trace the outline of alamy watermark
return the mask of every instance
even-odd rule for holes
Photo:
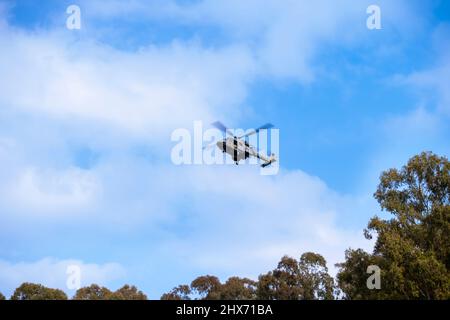
[[[372,274],[367,278],[366,285],[369,290],[372,290],[377,289],[377,290],[381,289],[381,270],[379,266],[375,265],[372,265],[368,266],[366,271],[368,274]]]
[[[278,173],[279,169],[279,129],[263,129],[259,130],[251,129],[228,129],[226,134],[215,128],[211,128],[204,130],[202,121],[194,121],[192,130],[185,128],[178,128],[173,131],[171,135],[171,141],[175,143],[171,151],[171,160],[174,165],[182,165],[260,165],[260,175],[274,175]]]
[[[66,20],[66,25],[67,29],[72,30],[77,30],[81,29],[81,10],[79,6],[77,5],[71,4],[73,5],[68,6],[66,10],[66,12],[69,16]]]
[[[66,269],[67,278],[66,283],[67,288],[70,290],[77,290],[81,288],[81,267],[78,265],[68,265]]]
[[[369,30],[379,30],[382,28],[381,23],[381,7],[375,4],[372,4],[367,7],[366,12],[369,16],[366,21],[366,25]],[[69,16],[66,20],[66,25],[67,29],[72,30],[77,30],[81,29],[81,8],[77,5],[73,4],[66,7],[66,12]]]
[[[369,30],[379,30],[382,28],[381,21],[381,8],[377,5],[371,4],[373,5],[368,6],[366,13],[370,16],[367,18],[366,25]]]

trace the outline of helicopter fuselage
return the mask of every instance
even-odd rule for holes
[[[261,130],[265,130],[273,128],[272,124],[268,123],[256,129],[250,131],[245,134],[240,136],[236,136],[224,125],[221,122],[217,121],[211,124],[228,136],[228,137],[211,144],[210,146],[215,144],[222,152],[230,155],[237,166],[240,160],[244,160],[250,157],[254,157],[262,161],[261,167],[266,167],[270,165],[277,160],[273,153],[269,156],[259,152],[256,148],[252,146],[247,142],[246,138],[252,135],[257,134]],[[204,147],[208,148],[209,146]]]
[[[217,147],[225,153],[229,154],[236,163],[237,164],[240,160],[244,160],[248,158],[256,152],[253,149],[246,141],[233,137],[228,138],[224,139],[217,142]]]

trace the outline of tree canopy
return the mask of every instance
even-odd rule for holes
[[[92,285],[78,289],[73,298],[75,300],[146,300],[147,296],[143,292],[139,290],[135,286],[131,286],[127,284],[117,290],[113,292],[105,287],[100,286],[96,284],[92,284]]]
[[[11,300],[67,300],[67,296],[62,290],[56,289],[48,288],[40,284],[28,283],[24,283],[16,289],[11,297]]]
[[[179,285],[171,290],[170,292],[166,293],[165,293],[161,296],[161,300],[190,300],[190,294],[192,293],[191,289],[189,285]]]
[[[217,277],[209,275],[199,277],[193,280],[190,286],[186,285],[181,285],[176,287],[169,292],[162,295],[160,299],[167,300],[188,300],[196,298],[210,300],[243,300],[266,299],[278,299],[282,300],[291,299],[333,299],[335,287],[333,279],[328,273],[325,259],[319,254],[309,252],[303,254],[298,261],[296,259],[286,256],[281,259],[276,269],[260,276],[257,282],[247,278],[231,277],[223,284]]]
[[[108,289],[106,287],[102,287],[96,284],[92,284],[92,285],[78,289],[74,297],[72,298],[75,300],[106,300],[110,298],[112,294],[112,292]]]
[[[162,295],[161,300],[190,300],[196,298],[206,300],[247,300],[256,299],[256,288],[257,282],[254,281],[247,278],[231,277],[224,283],[221,283],[217,277],[209,275],[198,277],[191,282],[191,285],[181,285],[176,287],[169,292]]]
[[[391,169],[382,173],[378,187],[374,195],[381,207],[392,215],[392,219],[382,219],[376,216],[369,221],[365,234],[366,238],[371,239],[375,234],[377,237],[373,253],[369,254],[360,250],[347,250],[346,261],[338,265],[340,271],[337,277],[338,283],[347,299],[450,299],[450,275],[448,270],[450,255],[450,164],[447,158],[438,156],[432,153],[423,153],[410,159],[407,164],[400,169]],[[362,272],[371,264],[377,265],[381,268],[382,290],[368,290]]]
[[[335,287],[333,278],[328,273],[328,269],[326,265],[326,261],[320,254],[308,252],[303,254],[298,261],[292,257],[284,256],[278,264],[277,268],[266,274],[260,275],[258,283],[257,296],[259,299],[280,300],[296,300],[305,299],[309,300],[318,299],[333,299],[334,295]]]
[[[128,285],[124,285],[124,286],[117,290],[111,294],[110,299],[115,300],[147,300],[147,296],[141,291],[136,288],[138,287]]]

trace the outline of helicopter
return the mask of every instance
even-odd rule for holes
[[[216,121],[211,125],[223,132],[227,136],[225,139],[216,141],[208,145],[203,148],[204,150],[216,146],[224,153],[229,154],[232,158],[236,165],[238,165],[240,160],[244,160],[250,157],[254,157],[263,161],[260,167],[264,168],[268,166],[277,160],[273,152],[269,157],[264,154],[260,152],[253,146],[248,143],[245,139],[247,137],[257,133],[263,129],[269,129],[274,127],[274,125],[270,123],[265,124],[243,135],[239,136],[235,136],[231,130],[227,128],[224,124],[219,121]]]

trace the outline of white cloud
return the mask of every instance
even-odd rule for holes
[[[199,40],[174,40],[163,45],[143,44],[138,51],[125,52],[95,41],[95,30],[91,40],[81,40],[66,30],[58,32],[44,31],[26,32],[6,26],[0,30],[0,47],[5,48],[0,53],[0,102],[4,107],[43,113],[69,121],[76,119],[95,121],[96,126],[111,125],[123,131],[158,141],[174,128],[184,126],[197,118],[207,121],[218,118],[238,119],[242,113],[241,107],[247,93],[249,83],[257,77],[269,77],[273,79],[293,79],[305,83],[313,81],[320,66],[315,66],[314,59],[319,48],[323,45],[367,36],[364,22],[366,16],[364,3],[351,1],[339,2],[321,1],[269,1],[262,6],[259,1],[204,1],[181,5],[174,3],[133,1],[125,6],[117,1],[99,2],[91,1],[81,4],[83,14],[90,18],[143,15],[153,19],[167,17],[192,25],[204,24],[223,28],[232,41],[208,48]],[[397,10],[401,5],[401,1],[394,4],[383,2],[383,9],[390,13],[389,22],[399,18],[397,24],[402,25],[398,12],[408,12],[408,10]]]
[[[450,90],[449,92],[450,84],[450,55],[448,51],[442,55],[442,60],[438,62],[438,66],[428,70],[413,73],[404,78],[403,77],[403,82],[421,90],[431,90],[434,94],[428,96],[433,96],[437,97],[437,101],[431,101],[428,98],[427,104],[437,103],[437,110],[449,116],[450,116]]]
[[[129,53],[119,51],[106,46],[68,39],[62,34],[29,34],[15,30],[7,29],[0,33],[0,46],[7,49],[0,52],[1,61],[6,62],[0,64],[0,102],[4,107],[47,114],[68,121],[76,119],[97,121],[97,125],[110,125],[129,134],[150,137],[155,141],[163,136],[167,136],[167,131],[197,119],[212,120],[220,113],[239,112],[236,108],[246,95],[245,83],[253,74],[253,62],[245,46],[231,46],[221,49],[212,49],[204,48],[195,43],[174,42],[163,47],[150,46],[137,52]]]
[[[366,27],[366,8],[374,2],[367,0],[343,0],[339,1],[319,0],[312,2],[308,0],[270,0],[266,1],[250,0],[245,1],[233,0],[195,1],[188,3],[180,3],[176,1],[144,1],[134,0],[125,5],[118,0],[98,1],[82,2],[86,15],[91,19],[123,19],[129,23],[134,19],[144,18],[150,21],[169,22],[176,26],[195,26],[210,27],[220,30],[219,37],[224,33],[224,43],[246,43],[251,49],[258,75],[272,79],[291,80],[307,83],[314,81],[317,73],[323,66],[317,65],[315,59],[321,48],[327,45],[339,46],[343,43],[353,45],[374,35],[369,33]],[[383,27],[392,34],[410,35],[422,27],[422,21],[418,15],[417,8],[406,1],[401,0],[393,1],[378,0],[377,5],[381,6]],[[101,29],[101,23],[95,26]]]
[[[69,259],[63,260],[52,258],[46,258],[32,262],[17,262],[13,263],[4,260],[0,260],[0,287],[3,294],[10,296],[19,285],[26,282],[38,283],[51,288],[57,288],[66,292],[71,299],[76,290],[67,288],[67,281],[68,277],[67,268],[70,266],[77,266],[80,268],[81,286],[86,286],[94,283],[105,286],[109,286],[119,280],[124,279],[126,272],[124,268],[119,264],[115,263],[108,263],[102,264],[88,263],[75,259]]]
[[[393,135],[404,140],[406,140],[413,135],[419,135],[425,138],[429,138],[439,133],[442,126],[439,116],[432,112],[427,111],[425,107],[421,106],[405,115],[388,118],[384,124],[384,129],[386,134]]]
[[[40,170],[36,168],[24,168],[13,180],[6,184],[8,186],[3,191],[3,198],[5,202],[9,202],[22,210],[36,212],[41,212],[45,214],[59,212],[79,212],[87,206],[92,206],[93,202],[98,198],[101,191],[101,187],[99,182],[91,172],[77,168],[72,168],[62,171],[50,171]]]
[[[437,51],[437,56],[433,65],[428,68],[405,75],[394,75],[389,82],[396,86],[401,86],[412,91],[419,102],[411,106],[407,112],[387,116],[380,124],[378,134],[381,138],[378,148],[372,151],[373,155],[367,173],[370,177],[364,179],[375,184],[378,180],[378,173],[389,168],[400,167],[406,163],[408,159],[424,151],[431,151],[440,155],[449,154],[450,150],[448,135],[450,131],[450,124],[448,120],[450,115],[450,96],[448,88],[450,88],[450,55],[448,50],[450,42],[445,37],[448,33],[449,28],[437,28],[434,34],[436,45],[430,50]],[[446,34],[443,30],[447,30]]]
[[[401,166],[411,157],[424,151],[432,151],[437,154],[444,155],[450,153],[450,145],[447,137],[450,130],[449,118],[450,114],[450,94],[448,88],[450,88],[450,42],[448,38],[450,28],[449,24],[442,24],[433,29],[430,33],[432,41],[429,51],[436,56],[429,66],[407,74],[398,74],[390,78],[389,83],[395,86],[400,86],[409,90],[418,102],[411,106],[408,111],[400,114],[390,114],[380,123],[379,134],[382,138],[379,147],[374,152],[371,167],[367,170],[372,177],[368,181],[378,181],[377,173],[388,168]]]
[[[442,24],[437,26],[432,34],[433,45],[430,49],[436,57],[432,65],[427,68],[404,75],[398,75],[393,78],[395,84],[408,86],[414,90],[429,110],[433,108],[433,113],[450,116],[450,86],[450,43],[448,35],[450,32],[450,24]]]
[[[152,178],[158,180],[159,198],[164,196],[164,202],[171,203],[171,207],[176,218],[165,224],[167,240],[158,239],[163,260],[177,261],[169,264],[177,266],[181,263],[184,267],[224,275],[240,274],[255,277],[260,273],[272,269],[285,253],[299,258],[301,252],[314,251],[324,254],[332,270],[334,263],[343,261],[345,249],[361,247],[370,250],[373,242],[365,240],[361,229],[345,229],[345,221],[338,221],[362,213],[373,204],[354,197],[349,199],[332,191],[320,179],[308,175],[300,171],[282,172],[278,176],[269,177],[259,176],[257,167],[250,168],[230,166],[225,168],[201,168],[189,167],[174,169],[167,168]]]

